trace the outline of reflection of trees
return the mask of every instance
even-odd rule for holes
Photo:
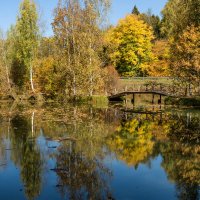
[[[76,142],[70,142],[66,143],[60,147],[58,153],[56,157],[57,162],[56,171],[58,175],[59,179],[59,183],[58,184],[63,195],[66,194],[68,195],[70,199],[104,199],[108,192],[107,183],[110,173],[108,169],[103,166],[102,160],[98,157],[88,157],[87,153],[84,152],[84,147],[88,145],[83,146],[83,151],[78,151],[76,147]]]
[[[187,113],[187,114],[182,116],[180,115],[171,115],[167,117],[165,128],[165,133],[172,139],[177,139],[182,142],[185,143],[196,144],[200,144],[200,118],[198,117],[193,116],[191,113]]]
[[[199,189],[200,189],[198,185],[194,183],[193,185],[193,183],[189,184],[183,183],[178,183],[176,187],[177,193],[177,198],[180,200],[199,200],[200,196],[199,195]]]
[[[40,152],[34,140],[31,140],[32,134],[31,130],[32,128],[30,122],[29,124],[27,120],[25,117],[17,115],[11,121],[12,126],[13,130],[13,134],[11,136],[12,148],[14,148],[11,155],[13,160],[14,160],[15,164],[19,166],[21,170],[21,178],[24,184],[25,188],[25,192],[27,196],[29,199],[33,199],[37,197],[39,195],[41,186],[41,157]]]
[[[134,116],[128,116],[126,120],[121,122],[121,125],[108,141],[108,144],[111,150],[115,152],[119,159],[123,160],[128,164],[136,166],[141,163],[147,163],[150,158],[156,155],[161,154],[163,158],[162,165],[168,175],[169,180],[176,182],[177,196],[180,199],[193,199],[195,200],[199,198],[198,189],[199,191],[200,177],[200,149],[199,145],[200,137],[200,121],[199,117],[196,117],[191,114],[186,113],[186,115],[166,113],[161,116],[159,115],[145,117],[145,115],[141,114]]]
[[[35,116],[35,122],[38,131],[41,128],[45,137],[53,140],[60,138],[69,138],[69,141],[62,141],[57,151],[49,154],[46,158],[55,156],[56,163],[55,170],[58,176],[58,189],[65,195],[69,195],[71,199],[104,199],[105,195],[109,192],[108,185],[108,180],[111,175],[110,171],[103,165],[103,160],[107,154],[107,148],[104,148],[106,144],[116,154],[118,158],[124,161],[128,164],[136,167],[141,163],[149,163],[150,158],[160,154],[163,158],[162,162],[162,166],[165,170],[169,179],[176,183],[177,197],[181,200],[199,199],[198,193],[200,176],[200,149],[199,145],[200,137],[200,127],[199,118],[187,113],[185,115],[166,113],[155,115],[147,114],[129,114],[125,115],[118,110],[115,112],[111,109],[106,110],[100,109],[96,110],[85,106],[81,108],[80,106],[67,108],[58,108],[52,107],[42,110],[37,110]],[[27,115],[30,116],[30,109],[20,116],[15,114],[9,126],[8,120],[3,117],[0,120],[4,119],[3,124],[0,128],[0,137],[7,138],[6,133],[11,130],[11,155],[13,162],[21,168],[21,178],[24,183],[26,195],[29,199],[33,199],[39,195],[41,184],[41,175],[42,161],[41,154],[35,140],[32,140],[33,135],[31,120]],[[0,140],[0,153],[4,159],[6,145],[3,140]],[[20,109],[16,112],[20,113]],[[8,128],[11,124],[12,128]]]
[[[105,115],[106,113],[99,111],[94,112],[89,109],[85,110],[79,109],[80,108],[75,108],[72,112],[65,114],[65,118],[69,120],[58,121],[54,120],[49,120],[41,124],[43,131],[45,137],[54,139],[61,138],[61,139],[66,137],[73,138],[79,141],[76,145],[76,149],[83,150],[83,145],[84,147],[84,151],[88,156],[93,157],[97,154],[102,151],[102,148],[105,143],[105,139],[108,135],[112,133],[113,129],[113,125],[110,123],[105,123],[104,118],[105,120]]]
[[[104,118],[106,114],[100,110],[93,112],[93,108],[87,109],[81,109],[76,107],[70,112],[65,115],[65,119],[69,119],[61,122],[59,121],[54,122],[49,121],[42,124],[43,131],[45,136],[55,139],[59,137],[62,138],[73,138],[67,141],[63,141],[61,145],[58,149],[58,153],[56,155],[56,166],[55,170],[59,178],[58,184],[59,188],[63,195],[67,195],[71,199],[104,199],[108,192],[108,182],[111,175],[110,171],[104,166],[103,161],[106,153],[103,149],[105,143],[105,139],[110,132],[112,125],[108,124],[105,124]]]
[[[116,154],[119,158],[123,160],[130,165],[134,165],[136,167],[141,163],[147,163],[149,160],[150,155],[153,153],[154,142],[153,139],[153,134],[154,123],[150,121],[146,117],[146,115],[140,115],[138,118],[136,117],[128,121],[122,122],[121,125],[116,132],[108,141],[108,143],[110,147]]]
[[[6,152],[5,148],[6,150],[6,144],[5,140],[6,138],[6,133],[9,132],[9,122],[4,121],[3,118],[2,119],[0,115],[0,168],[4,168],[6,163],[7,156]]]
[[[183,116],[172,115],[168,117],[167,123],[165,123],[166,127],[165,131],[169,141],[166,143],[161,143],[160,147],[160,151],[163,157],[162,166],[167,173],[170,180],[175,181],[177,190],[177,195],[179,199],[188,200],[192,199],[196,200],[200,198],[198,193],[200,182],[200,148],[199,144],[200,134],[199,136],[200,130],[200,122],[199,124],[200,119],[195,117],[187,116],[189,115]]]

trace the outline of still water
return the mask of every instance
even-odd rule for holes
[[[26,199],[51,200],[76,199],[105,200],[109,199],[124,200],[200,200],[200,110],[175,109],[169,108],[149,107],[148,111],[126,108],[115,105],[108,106],[76,105],[47,105],[43,106],[15,105],[11,103],[0,103],[0,200],[21,200]]]

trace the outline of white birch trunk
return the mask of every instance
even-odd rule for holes
[[[6,73],[6,77],[9,90],[11,88],[9,76],[9,73],[7,60],[6,53],[7,55],[5,44],[3,41],[3,58],[5,66]]]
[[[33,79],[33,71],[32,64],[30,64],[30,79],[31,89],[34,93],[35,92],[34,88]]]
[[[31,123],[31,127],[32,139],[34,136],[34,120],[35,112],[32,113]]]
[[[8,85],[9,90],[11,88],[9,76],[9,72],[7,62],[6,56],[4,51],[4,59],[6,72],[6,77]]]

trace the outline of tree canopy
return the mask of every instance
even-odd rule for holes
[[[123,75],[133,75],[131,76],[140,75],[146,75],[146,68],[148,64],[152,58],[152,45],[151,41],[153,40],[153,33],[151,28],[147,25],[138,17],[134,15],[129,15],[124,19],[120,20],[117,26],[109,30],[107,35],[107,39],[113,48],[110,54],[110,57],[113,63],[116,67],[119,73]]]
[[[37,51],[38,45],[39,33],[38,20],[38,16],[37,12],[36,5],[33,0],[23,0],[20,6],[20,12],[17,18],[16,26],[14,27],[15,35],[14,52],[12,68],[12,75],[14,83],[18,86],[22,88],[27,82],[27,80],[29,80],[31,84],[31,89],[34,90],[32,76],[33,70],[32,63]]]

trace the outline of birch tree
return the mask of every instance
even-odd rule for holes
[[[15,46],[16,53],[16,57],[13,66],[13,73],[14,73],[20,69],[23,73],[19,75],[22,77],[17,77],[17,79],[21,79],[24,81],[16,82],[17,86],[23,87],[28,80],[30,83],[31,89],[34,93],[33,72],[33,61],[36,55],[36,53],[38,46],[39,33],[38,20],[38,16],[37,12],[36,5],[33,0],[23,0],[20,6],[20,13],[18,17],[17,16],[16,31],[16,48]]]
[[[93,0],[78,1],[72,0],[66,0],[64,1],[60,1],[55,11],[55,16],[53,26],[54,33],[56,38],[58,49],[58,54],[59,62],[63,67],[65,73],[66,83],[66,89],[69,96],[72,92],[73,97],[76,97],[78,95],[88,94],[88,96],[93,96],[95,88],[100,85],[100,68],[101,64],[98,53],[99,49],[101,46],[101,36],[102,16],[103,11],[107,1]]]
[[[3,31],[0,30],[0,73],[1,79],[0,77],[1,81],[1,89],[8,90],[11,88],[10,79],[10,67],[8,57],[8,48],[6,43],[7,43],[6,37],[5,36],[3,32]]]

